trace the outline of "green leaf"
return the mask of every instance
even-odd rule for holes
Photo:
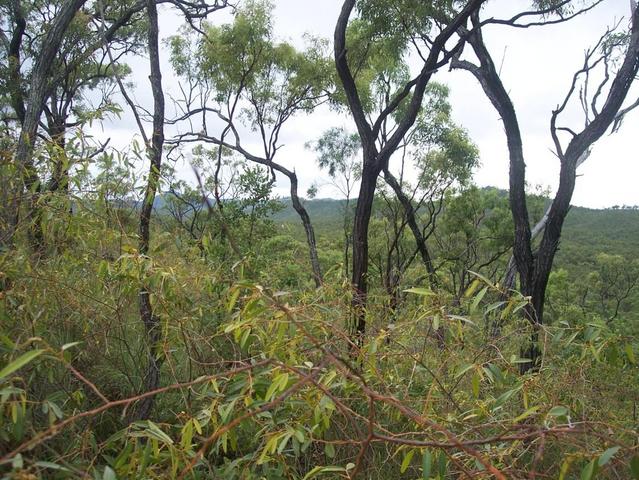
[[[411,293],[423,296],[432,296],[436,294],[431,290],[427,288],[419,287],[415,287],[408,289],[404,290],[404,292],[409,293]]]
[[[467,298],[473,295],[481,283],[479,279],[478,279],[473,280],[473,281],[463,295]]]
[[[228,313],[232,312],[234,308],[240,294],[240,289],[238,288],[234,288],[231,294],[228,305],[227,306],[227,311]]]
[[[456,373],[455,378],[459,378],[460,377],[470,370],[476,366],[473,364],[468,364],[464,366],[461,366],[458,372]]]
[[[476,277],[488,285],[492,285],[492,282],[486,277],[476,272],[469,270],[468,272]]]
[[[555,406],[549,411],[547,415],[557,417],[565,416],[567,415],[569,411],[567,407],[563,406]]]
[[[480,388],[480,377],[477,371],[475,371],[471,379],[473,396],[476,398],[479,398]]]
[[[635,480],[639,480],[639,456],[635,456],[631,459],[630,464],[631,472]]]
[[[48,469],[69,472],[70,470],[58,464],[52,462],[44,461],[38,461],[34,463],[34,465],[39,467]]]
[[[628,344],[626,344],[624,348],[624,349],[629,360],[631,364],[637,364],[636,359],[632,345]]]
[[[597,460],[593,460],[587,464],[582,470],[580,477],[581,480],[591,480],[596,477],[595,476],[597,468]]]
[[[45,352],[45,350],[41,349],[36,349],[28,352],[22,355],[15,360],[4,367],[0,372],[0,380],[21,368]]]
[[[341,467],[329,466],[316,466],[307,473],[303,478],[303,480],[307,480],[316,476],[320,473],[345,473],[346,469]]]
[[[81,341],[75,341],[77,342],[73,342],[65,344],[61,347],[62,352],[63,351],[65,351],[68,349],[78,345],[82,343]]]
[[[19,452],[12,460],[12,468],[15,469],[22,469],[24,464],[22,455]]]
[[[471,311],[475,311],[484,297],[488,290],[488,286],[485,286],[479,293],[475,298],[472,303],[471,306]]]
[[[598,462],[597,461],[599,467],[606,465],[612,458],[620,449],[622,447],[616,446],[608,449],[602,453],[599,457]]]
[[[272,399],[277,391],[283,391],[288,383],[289,376],[287,371],[276,376],[273,380],[267,391],[265,396],[265,400],[268,401]]]
[[[517,423],[522,420],[530,416],[536,412],[538,410],[539,410],[540,406],[533,406],[517,417],[512,422]]]
[[[333,459],[335,456],[335,449],[333,444],[331,443],[327,443],[325,446],[325,454],[326,454],[328,458]]]
[[[561,467],[560,470],[560,474],[558,480],[565,480],[565,477],[570,467],[571,462],[570,457],[563,462]]]
[[[173,441],[166,433],[162,431],[158,425],[151,421],[145,421],[143,422],[137,422],[133,425],[140,427],[143,427],[143,430],[131,432],[129,435],[133,437],[145,437],[152,438],[161,442],[168,445],[173,445]]]
[[[429,480],[430,478],[432,463],[432,455],[429,449],[424,452],[423,458],[422,469],[422,475],[424,480]]]
[[[445,479],[447,470],[447,466],[448,462],[445,452],[441,452],[438,459],[438,473],[439,477],[441,480]]]
[[[103,477],[103,480],[117,480],[117,478],[116,474],[112,468],[108,466],[105,466]]]
[[[285,435],[282,438],[279,442],[278,448],[277,449],[277,453],[281,455],[293,434],[294,433],[290,432]]]
[[[476,326],[476,323],[469,319],[465,317],[457,315],[447,315],[448,317],[449,318],[461,321],[462,322],[467,323],[471,325]]]
[[[400,468],[400,473],[405,473],[405,472],[408,468],[411,462],[416,450],[412,449],[414,450],[411,450],[405,455]]]

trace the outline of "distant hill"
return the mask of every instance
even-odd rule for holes
[[[639,209],[591,209],[580,207],[573,207],[567,217],[563,232],[563,237],[557,257],[557,264],[573,270],[578,265],[592,265],[596,254],[601,252],[622,255],[629,259],[639,257]]]
[[[343,210],[345,204],[345,200],[327,198],[325,199],[315,199],[303,201],[305,206],[313,223],[319,225],[341,225]],[[299,222],[299,217],[293,208],[290,198],[286,197],[279,200],[285,205],[285,208],[273,215],[273,219],[278,222],[287,223],[294,223]],[[352,200],[352,206],[356,202]]]
[[[592,209],[573,206],[569,213],[564,226],[563,235],[557,258],[557,265],[573,270],[582,270],[578,267],[591,265],[596,254],[601,252],[624,255],[629,258],[639,257],[639,209]],[[304,202],[312,221],[320,235],[328,229],[340,228],[344,200],[330,199],[313,199]],[[292,206],[289,198],[283,198],[284,209],[274,215],[274,221],[299,225],[299,218]]]

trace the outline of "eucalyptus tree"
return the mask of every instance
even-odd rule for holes
[[[592,288],[592,293],[596,307],[605,321],[610,324],[623,312],[631,311],[628,307],[632,306],[631,300],[633,292],[639,287],[639,259],[631,260],[620,255],[601,253],[595,257],[595,269],[588,277],[588,283]]]
[[[12,104],[20,121],[21,130],[16,144],[12,167],[15,171],[16,182],[11,186],[13,191],[9,192],[2,209],[2,231],[0,240],[4,247],[12,243],[19,219],[19,211],[23,195],[23,186],[27,191],[37,187],[38,180],[32,157],[39,123],[49,87],[51,69],[66,32],[76,14],[87,0],[73,0],[63,4],[43,39],[40,54],[35,58],[26,99],[19,82],[12,85],[10,93]],[[25,13],[19,1],[13,4],[16,27],[13,33],[7,56],[11,79],[17,81],[19,77],[20,61],[19,52],[26,28]]]
[[[499,114],[505,129],[510,161],[509,190],[510,206],[514,223],[514,239],[513,254],[519,277],[519,287],[523,294],[532,298],[525,315],[534,327],[530,344],[522,354],[531,361],[522,365],[522,372],[537,367],[542,354],[538,344],[538,327],[543,324],[544,303],[547,285],[576,182],[578,167],[588,155],[593,144],[610,129],[615,130],[628,112],[638,105],[639,101],[624,103],[639,70],[639,12],[631,5],[631,17],[627,31],[617,32],[613,29],[605,32],[593,48],[587,50],[582,65],[569,82],[568,92],[550,116],[550,131],[555,154],[560,164],[559,183],[557,191],[547,212],[536,228],[531,228],[529,208],[526,197],[526,177],[522,135],[516,110],[483,38],[483,30],[492,22],[522,27],[565,21],[596,6],[602,1],[594,1],[570,13],[566,10],[576,2],[562,1],[558,2],[537,2],[537,8],[507,20],[481,20],[478,12],[471,15],[472,31],[466,31],[468,42],[475,56],[475,61],[463,59],[458,55],[452,66],[468,71],[475,76],[490,101]],[[576,101],[584,111],[584,124],[582,128],[560,125],[560,118],[572,101]],[[541,237],[537,247],[533,242],[535,234]],[[558,19],[548,18],[557,15]]]
[[[302,222],[307,240],[314,281],[317,286],[321,285],[322,277],[314,231],[309,215],[300,198],[296,171],[277,161],[277,153],[283,146],[281,139],[284,127],[298,114],[311,112],[319,104],[326,101],[331,82],[330,65],[321,42],[315,41],[305,50],[297,50],[290,44],[276,41],[272,27],[270,1],[247,1],[236,10],[232,23],[219,26],[208,24],[198,38],[173,37],[171,44],[173,64],[179,76],[190,86],[179,106],[184,113],[175,121],[186,126],[187,131],[178,135],[171,143],[202,142],[236,151],[249,161],[267,167],[275,183],[277,173],[284,176],[289,180],[291,201]],[[218,148],[217,172],[221,170],[222,148]],[[245,146],[250,142],[259,144],[254,148]],[[216,198],[218,207],[222,208],[222,203]],[[199,120],[198,128],[192,123]]]
[[[368,232],[377,180],[409,130],[414,124],[421,109],[426,88],[436,70],[448,64],[454,53],[461,47],[463,39],[451,46],[450,42],[464,25],[471,14],[479,10],[484,0],[472,0],[465,2],[427,2],[408,0],[391,3],[380,0],[345,0],[336,24],[334,35],[334,57],[345,100],[356,126],[362,145],[362,175],[353,226],[353,266],[352,271],[353,303],[352,334],[356,344],[361,344],[366,328],[366,310],[368,286]],[[421,70],[411,79],[409,71],[395,68],[411,51],[422,59]],[[377,77],[393,86],[386,94],[383,90],[371,90],[370,73],[375,71],[382,73]],[[389,95],[380,112],[370,108],[370,96],[376,94]],[[350,20],[357,4],[358,17]]]
[[[276,212],[284,208],[283,204],[273,196],[273,184],[270,174],[262,166],[252,164],[235,154],[226,159],[223,166],[223,175],[218,177],[219,196],[224,206],[224,221],[228,222],[228,228],[236,239],[241,252],[259,253],[263,243],[255,240],[265,238],[273,233],[274,222],[271,217]],[[219,217],[210,215],[205,198],[214,198],[216,185],[214,169],[209,164],[211,156],[215,157],[216,152],[201,148],[192,163],[198,169],[201,185],[195,186],[184,180],[173,179],[169,185],[168,192],[163,196],[164,204],[171,217],[171,224],[187,234],[189,242],[196,245],[203,257],[209,257],[211,253],[220,253],[216,259],[226,260],[227,249],[216,249],[213,240],[219,239],[223,241],[223,232]]]
[[[13,122],[13,128],[20,132],[15,141],[14,155],[3,167],[10,178],[2,210],[3,223],[0,241],[6,246],[11,243],[18,223],[24,190],[32,194],[26,217],[36,219],[31,234],[36,245],[41,243],[37,212],[38,192],[43,189],[42,168],[34,157],[34,149],[41,144],[48,149],[51,163],[45,170],[51,170],[49,188],[54,191],[66,187],[69,162],[64,154],[67,129],[78,127],[87,120],[98,117],[103,110],[116,108],[104,95],[98,110],[83,99],[84,92],[99,86],[100,82],[109,77],[114,62],[107,60],[103,45],[113,41],[121,56],[135,45],[132,27],[144,4],[137,2],[108,2],[86,6],[86,1],[67,1],[41,2],[17,0],[0,6],[5,14],[0,37],[4,48],[0,57],[6,76],[0,87],[11,108],[3,108],[4,117]],[[42,29],[42,23],[48,23],[50,28]]]
[[[413,284],[427,282],[433,290],[439,286],[438,264],[443,263],[436,256],[448,253],[434,251],[438,244],[431,238],[439,227],[439,219],[445,209],[445,200],[451,199],[451,194],[465,188],[470,181],[473,168],[478,164],[478,151],[469,139],[467,133],[453,122],[451,115],[451,106],[448,101],[448,88],[433,81],[427,88],[422,111],[398,148],[396,165],[388,165],[384,170],[384,178],[378,180],[378,193],[384,241],[376,240],[371,248],[371,263],[380,271],[382,283],[389,297],[392,312],[400,302],[400,284],[406,281],[406,273],[417,258],[421,258],[423,268],[421,274],[412,278]],[[407,243],[407,236],[412,236],[413,241]]]

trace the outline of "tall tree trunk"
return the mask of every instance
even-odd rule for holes
[[[361,346],[366,329],[366,311],[368,287],[368,232],[374,197],[379,169],[371,168],[370,163],[364,160],[359,194],[354,217],[352,239],[353,244],[352,253],[352,277],[353,293],[352,304],[351,333],[357,346]]]
[[[150,143],[147,148],[150,165],[146,191],[140,214],[139,239],[139,254],[147,257],[150,241],[150,222],[154,201],[159,184],[164,138],[164,98],[159,57],[159,36],[157,8],[155,0],[147,0],[147,13],[149,22],[148,33],[148,41],[150,65],[150,81],[154,100],[153,123],[153,130]],[[147,345],[148,351],[144,390],[150,391],[158,388],[160,380],[160,370],[162,359],[160,351],[161,345],[161,324],[159,316],[154,313],[148,289],[144,285],[139,292],[139,306],[140,316],[147,334]],[[151,396],[141,400],[136,413],[136,419],[145,419],[149,417],[155,398]]]

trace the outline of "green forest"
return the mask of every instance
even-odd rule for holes
[[[636,129],[639,64],[639,12],[634,1],[625,2],[625,18],[607,17],[609,28],[593,33],[573,74],[562,81],[555,108],[540,120],[519,106],[493,39],[502,32],[562,31],[589,14],[603,18],[617,0],[336,0],[328,38],[310,31],[300,44],[278,29],[276,10],[285,0],[0,0],[0,478],[10,480],[63,479],[432,479],[639,479],[639,206],[620,204],[597,210],[573,205],[574,188],[598,141],[615,142],[620,131]],[[441,78],[444,71],[468,78],[500,123],[490,134],[507,152],[507,189],[481,185],[475,174],[489,161],[455,112],[456,91]],[[536,159],[523,147],[538,140],[525,129],[532,120],[541,122],[557,168],[547,173],[549,187],[536,187],[528,174]],[[101,134],[116,124],[129,141]],[[309,125],[307,139],[289,133],[299,125]],[[329,128],[315,128],[317,117],[331,118]],[[289,152],[293,142],[312,162]]]

